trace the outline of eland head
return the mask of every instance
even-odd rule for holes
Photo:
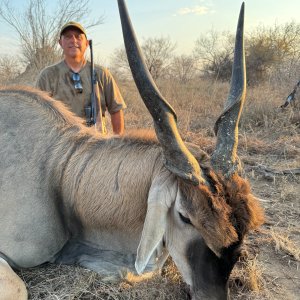
[[[261,225],[263,221],[263,213],[256,199],[251,194],[249,186],[246,180],[240,177],[241,168],[237,153],[239,121],[245,99],[246,89],[246,79],[243,32],[244,26],[244,2],[241,8],[237,28],[234,59],[230,91],[223,111],[217,120],[215,126],[215,131],[217,138],[216,148],[213,153],[209,164],[203,164],[202,160],[194,155],[183,142],[177,128],[177,117],[173,108],[163,97],[156,86],[146,66],[132,26],[124,0],[118,0],[124,39],[128,60],[136,85],[143,100],[153,119],[156,134],[163,151],[165,168],[176,178],[177,183],[175,191],[170,188],[165,192],[175,199],[174,203],[162,202],[158,191],[148,203],[148,210],[137,254],[136,267],[138,273],[143,272],[151,256],[161,241],[168,249],[183,278],[191,287],[193,299],[227,299],[227,284],[230,273],[239,256],[239,249],[245,235],[248,231]],[[167,177],[160,176],[160,182],[168,181]]]

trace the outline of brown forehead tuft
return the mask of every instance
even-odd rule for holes
[[[262,224],[264,220],[264,213],[257,200],[251,193],[248,181],[235,174],[230,180],[226,180],[221,176],[215,173],[210,169],[206,169],[205,173],[210,183],[214,188],[203,186],[194,187],[179,178],[179,187],[183,197],[182,204],[188,212],[193,224],[200,232],[204,239],[217,248],[227,247],[234,242],[240,240],[251,230],[256,228]]]

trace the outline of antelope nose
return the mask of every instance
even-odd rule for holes
[[[185,291],[188,300],[192,300],[193,298],[193,294],[192,289],[190,285],[186,285],[186,288],[184,288],[184,293]]]

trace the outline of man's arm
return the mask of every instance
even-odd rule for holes
[[[111,114],[111,120],[113,132],[116,134],[122,135],[124,132],[124,115],[123,110],[118,110],[120,111]]]
[[[103,85],[102,88],[104,92],[107,109],[110,114],[111,118],[112,129],[115,134],[124,134],[125,127],[124,124],[124,115],[123,111],[126,107],[125,103],[118,87],[114,79],[108,69],[103,69],[102,67],[100,74],[100,81]]]

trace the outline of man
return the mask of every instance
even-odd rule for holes
[[[86,32],[82,25],[72,21],[65,24],[61,29],[59,43],[63,50],[64,60],[54,65],[45,68],[40,74],[37,80],[36,86],[40,89],[49,92],[51,96],[63,102],[77,115],[86,120],[85,107],[90,106],[92,85],[91,74],[91,63],[85,60],[85,53],[89,43],[87,39]],[[117,85],[109,71],[95,64],[96,76],[98,83],[101,107],[98,102],[98,110],[97,128],[101,131],[101,122],[98,122],[102,110],[102,118],[104,118],[106,108],[111,116],[112,129],[115,134],[123,134],[124,130],[124,121],[123,110],[126,106]]]

